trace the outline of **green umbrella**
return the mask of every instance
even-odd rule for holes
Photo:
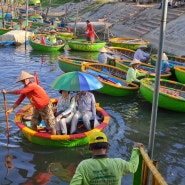
[[[52,87],[53,88],[58,90],[73,91],[89,91],[99,89],[103,87],[102,83],[95,77],[87,73],[80,72],[78,71],[73,71],[75,72],[71,72],[65,73],[61,75],[53,82]]]

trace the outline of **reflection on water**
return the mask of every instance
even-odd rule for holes
[[[1,105],[0,110],[0,157],[4,160],[0,160],[0,180],[1,184],[40,184],[60,184],[64,185],[68,184],[74,172],[76,167],[80,161],[91,156],[87,146],[65,149],[39,146],[31,143],[23,137],[21,133],[14,123],[14,113],[9,116],[10,138],[8,145],[7,140],[6,123],[3,106],[3,96],[0,96],[0,101]],[[97,102],[110,114],[111,118],[110,125],[104,129],[111,145],[110,147],[109,156],[114,157],[120,157],[127,160],[129,159],[131,150],[134,142],[143,142],[147,149],[151,116],[151,104],[147,103],[141,96],[139,92],[130,97],[111,97],[99,94],[94,92]],[[98,53],[66,51],[53,53],[47,53],[32,51],[28,46],[26,52],[24,46],[15,48],[11,47],[0,48],[0,71],[1,75],[0,82],[0,87],[9,90],[17,88],[21,88],[21,83],[14,83],[21,70],[25,70],[33,74],[34,70],[37,72],[41,85],[48,93],[52,97],[60,96],[56,90],[51,89],[51,85],[58,75],[63,74],[58,65],[57,56],[62,55],[72,55],[76,57],[80,57],[96,59]],[[184,114],[165,110],[159,108],[158,115],[155,142],[154,157],[159,163],[159,170],[167,181],[169,185],[184,185],[185,177],[185,159],[184,155],[185,147],[184,126],[185,128],[184,118]],[[7,106],[10,108],[18,96],[6,95]],[[124,176],[122,185],[131,185],[132,176]],[[25,99],[21,106],[25,105],[29,101]]]

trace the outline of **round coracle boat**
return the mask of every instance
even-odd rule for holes
[[[38,126],[38,131],[35,131],[30,128],[30,122],[33,111],[33,108],[30,104],[25,106],[16,113],[15,118],[15,122],[25,137],[31,142],[37,144],[46,146],[61,147],[73,147],[87,144],[89,140],[89,136],[94,132],[101,131],[109,124],[110,118],[110,117],[105,110],[100,107],[99,104],[96,104],[97,120],[99,121],[99,125],[98,123],[94,128],[94,120],[91,120],[91,122],[92,130],[88,131],[86,131],[82,121],[79,120],[78,126],[77,128],[79,132],[77,134],[59,135],[51,135],[46,129],[43,122]],[[53,104],[56,106],[57,100],[58,99],[52,99]]]
[[[111,45],[115,47],[119,47],[126,48],[132,50],[137,50],[141,44],[149,45],[149,41],[148,40],[144,40],[139,38],[112,38],[108,41],[110,41]]]

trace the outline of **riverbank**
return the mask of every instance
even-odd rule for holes
[[[50,10],[56,12],[64,10],[67,5],[68,9],[68,16],[72,16],[76,15],[77,8],[79,12],[78,18],[83,22],[88,19],[92,22],[96,22],[100,21],[105,23],[104,24],[108,23],[111,25],[109,29],[110,33],[116,37],[127,37],[142,38],[150,41],[151,47],[156,48],[159,46],[160,28],[162,10],[158,8],[160,4],[146,4],[138,5],[132,2],[106,2],[97,7],[89,11],[84,11],[91,6],[94,6],[95,1],[83,1],[80,3],[74,3],[60,6],[56,9]],[[181,8],[168,8],[167,22],[166,26],[164,44],[164,52],[173,54],[181,56],[185,54],[184,48],[185,42],[185,28],[184,24],[185,16],[185,8],[183,7]],[[98,33],[98,28],[94,30]],[[84,14],[81,12],[86,12]]]

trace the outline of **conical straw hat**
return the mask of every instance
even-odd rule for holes
[[[104,47],[103,47],[98,51],[103,52],[107,52],[106,48]]]
[[[56,33],[56,30],[53,29],[49,32],[52,33]]]
[[[17,82],[19,82],[26,79],[30,78],[34,78],[34,76],[24,71],[22,71],[20,75],[16,81]]]
[[[132,62],[131,61],[130,65],[136,64],[140,64],[141,62],[138,60],[134,58]]]
[[[163,52],[162,59],[163,60],[168,60],[168,58],[166,54],[164,53]]]
[[[147,46],[148,45],[143,44],[139,45],[139,48],[147,48]]]

